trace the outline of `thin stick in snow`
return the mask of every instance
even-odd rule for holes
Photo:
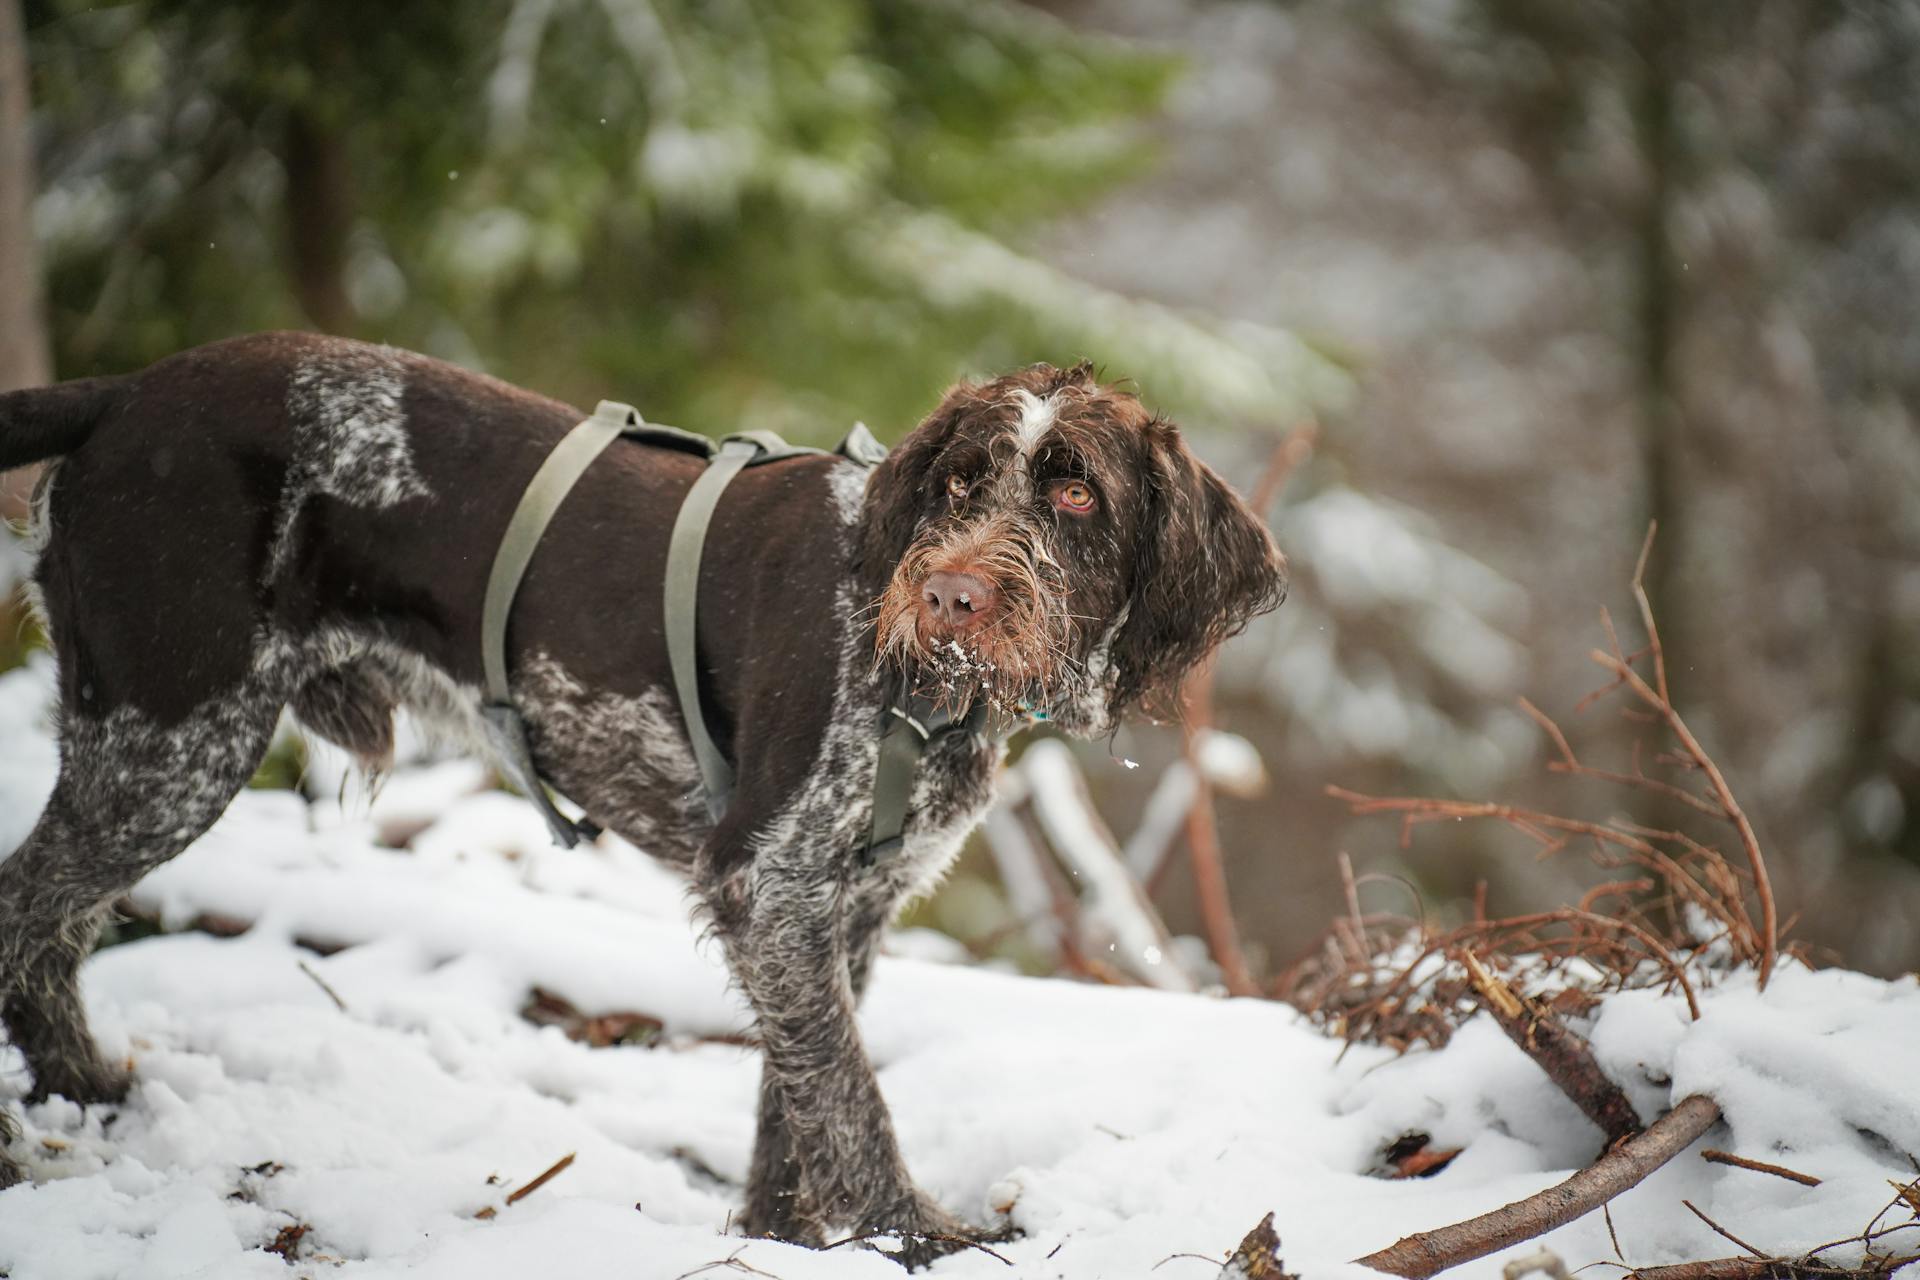
[[[331,1000],[340,1012],[344,1014],[349,1012],[348,1007],[338,993],[303,960],[299,960],[297,965],[301,972],[314,982]]]
[[[568,1153],[531,1181],[508,1195],[505,1200],[505,1204],[510,1206],[533,1193],[564,1171],[574,1162],[577,1153]]]
[[[1821,1185],[1821,1178],[1800,1173],[1782,1166],[1754,1160],[1716,1149],[1706,1149],[1701,1152],[1702,1158],[1710,1162],[1769,1174],[1812,1187]]]

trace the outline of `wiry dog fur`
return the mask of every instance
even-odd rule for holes
[[[953,1235],[963,1228],[910,1181],[853,1017],[883,926],[905,899],[933,885],[991,799],[1000,735],[959,733],[935,740],[913,786],[904,853],[869,868],[862,860],[882,707],[910,688],[962,706],[985,698],[997,723],[1043,714],[1074,734],[1102,734],[1129,708],[1169,702],[1184,671],[1282,593],[1282,564],[1259,521],[1133,397],[1097,383],[1087,368],[1036,367],[983,385],[959,385],[871,476],[852,463],[816,456],[749,469],[729,489],[710,529],[699,596],[701,696],[718,744],[736,764],[737,794],[719,822],[709,820],[664,653],[660,583],[674,512],[703,463],[671,449],[623,442],[589,470],[548,529],[521,588],[508,641],[514,686],[542,773],[601,823],[688,871],[756,1018],[766,1058],[744,1222],[746,1230],[817,1244],[831,1227]],[[0,469],[58,457],[41,494],[36,590],[58,654],[61,774],[39,825],[0,868],[0,1016],[32,1072],[34,1094],[112,1101],[128,1083],[87,1034],[76,978],[109,902],[206,830],[258,766],[283,706],[376,769],[388,761],[396,706],[479,742],[480,604],[493,551],[526,482],[578,412],[422,356],[308,335],[278,334],[200,347],[133,375],[0,396]],[[963,623],[943,613],[929,584],[944,572],[969,587]],[[25,1175],[0,1149],[0,1187]]]

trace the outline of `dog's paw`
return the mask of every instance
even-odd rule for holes
[[[80,1105],[115,1104],[124,1101],[132,1085],[132,1072],[125,1066],[115,1066],[99,1061],[54,1064],[38,1063],[33,1064],[34,1084],[26,1099],[30,1103],[44,1101],[56,1094]]]
[[[27,1170],[7,1154],[5,1147],[19,1136],[19,1128],[5,1112],[4,1104],[0,1104],[0,1191],[27,1181]]]
[[[1019,1233],[1010,1228],[988,1231],[973,1227],[945,1211],[922,1193],[916,1193],[912,1201],[895,1212],[881,1215],[862,1232],[870,1246],[892,1258],[910,1272],[924,1269],[941,1258],[967,1249],[985,1249],[988,1244],[1007,1241]]]

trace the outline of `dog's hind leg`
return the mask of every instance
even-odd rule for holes
[[[101,718],[68,709],[61,727],[62,769],[46,809],[24,844],[0,864],[0,1018],[33,1075],[32,1099],[58,1094],[80,1102],[112,1101],[126,1090],[125,1071],[105,1061],[88,1030],[79,989],[79,968],[95,941],[108,905],[149,871],[173,857],[206,830],[245,784],[267,750],[281,703],[278,682],[255,673],[229,694],[208,700],[180,722],[162,726],[126,705]],[[20,1175],[0,1157],[0,1186]]]

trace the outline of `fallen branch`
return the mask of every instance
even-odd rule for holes
[[[1822,1179],[1773,1164],[1753,1160],[1715,1149],[1706,1149],[1701,1152],[1702,1158],[1710,1162],[1769,1174],[1812,1187],[1821,1185]]]
[[[1579,1218],[1636,1185],[1691,1144],[1721,1117],[1718,1105],[1702,1094],[1688,1097],[1638,1135],[1618,1144],[1594,1164],[1551,1188],[1468,1221],[1403,1238],[1390,1247],[1356,1260],[1362,1265],[1412,1280],[1422,1280],[1452,1267],[1533,1238]]]
[[[1605,1133],[1609,1146],[1641,1131],[1642,1126],[1638,1115],[1620,1087],[1603,1072],[1587,1040],[1562,1026],[1549,1011],[1516,991],[1487,970],[1470,950],[1462,950],[1459,956],[1484,1007],[1514,1044],[1536,1062],[1559,1090]]]
[[[1728,1258],[1644,1268],[1628,1272],[1628,1280],[1783,1280],[1796,1274],[1790,1266],[1774,1259],[1750,1257]]]
[[[1858,1267],[1835,1266],[1802,1259],[1786,1259],[1766,1257],[1735,1257],[1642,1268],[1629,1272],[1625,1280],[1881,1280],[1900,1268],[1920,1260],[1920,1255],[1904,1256],[1870,1256]]]

